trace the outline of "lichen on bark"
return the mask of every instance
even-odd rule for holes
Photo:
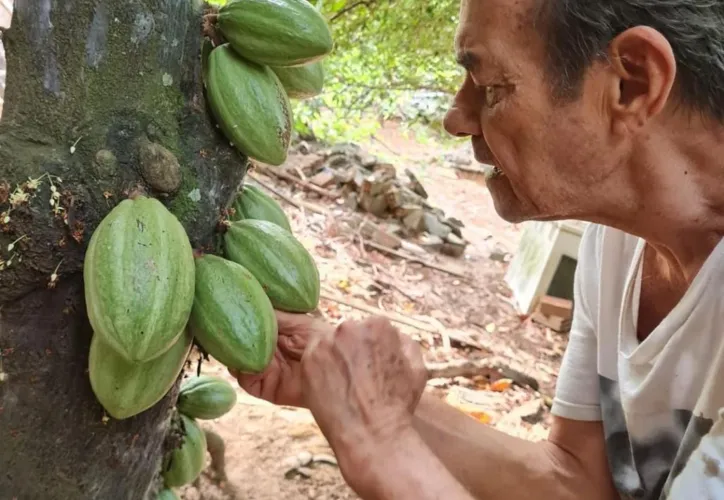
[[[92,394],[86,371],[91,331],[86,318],[82,282],[83,255],[91,233],[103,217],[134,188],[140,187],[161,200],[179,217],[195,247],[213,247],[217,220],[245,174],[247,162],[218,131],[205,107],[200,70],[200,54],[203,5],[194,0],[16,0],[11,28],[3,34],[7,63],[5,102],[0,129],[0,215],[0,268],[0,352],[5,380],[0,388],[0,491],[21,498],[144,498],[153,488],[175,389],[152,409],[128,420],[103,422],[103,411]],[[138,142],[146,139],[167,148],[178,161],[182,179],[179,189],[171,195],[154,191],[141,176]]]

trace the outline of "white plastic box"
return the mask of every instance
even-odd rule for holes
[[[513,292],[515,302],[522,314],[530,314],[534,311],[539,298],[547,294],[573,299],[573,274],[570,270],[570,260],[577,261],[580,240],[587,223],[576,221],[563,221],[561,222],[527,222],[516,253],[511,262],[505,277],[506,282]],[[555,293],[550,289],[555,282]]]

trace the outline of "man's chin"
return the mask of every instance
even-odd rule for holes
[[[546,216],[538,212],[533,205],[523,202],[516,196],[509,179],[505,174],[500,173],[491,177],[486,181],[486,185],[493,200],[495,211],[505,221],[512,224],[517,224],[530,221],[541,220],[546,220]]]
[[[543,222],[550,222],[570,219],[569,218],[556,215],[543,214],[529,206],[524,206],[516,199],[511,200],[507,198],[503,199],[493,195],[494,207],[498,216],[506,222],[513,224],[517,224],[534,221]]]
[[[508,178],[504,174],[497,172],[486,171],[486,186],[492,198],[495,210],[499,217],[510,223],[519,223],[528,220],[526,216],[521,203],[514,194]]]

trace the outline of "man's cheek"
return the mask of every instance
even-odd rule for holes
[[[510,137],[505,130],[499,127],[489,126],[485,133],[485,140],[488,153],[490,159],[490,163],[501,169],[503,173],[508,174],[514,173],[516,164],[513,143]]]

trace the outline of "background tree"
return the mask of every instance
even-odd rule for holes
[[[382,119],[401,118],[408,124],[421,122],[434,128],[439,127],[441,118],[462,75],[455,62],[453,51],[453,40],[459,12],[459,0],[432,0],[424,2],[412,0],[323,0],[318,5],[330,22],[335,42],[335,51],[324,62],[327,75],[324,93],[317,98],[297,104],[295,111],[297,129],[302,133],[330,141],[349,139],[360,139],[374,132]]]
[[[3,33],[7,64],[5,103],[0,130],[0,472],[0,499],[142,499],[155,489],[175,390],[152,409],[125,421],[106,419],[91,390],[86,369],[91,332],[85,312],[82,276],[83,252],[96,225],[133,188],[141,186],[163,201],[184,225],[195,248],[210,245],[219,214],[245,175],[247,160],[236,153],[216,129],[205,108],[200,73],[200,51],[203,4],[197,0],[16,0],[11,29]]]

